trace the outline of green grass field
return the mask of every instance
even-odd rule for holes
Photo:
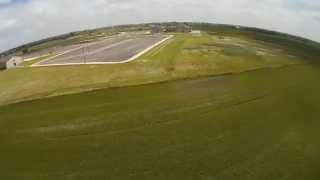
[[[95,89],[114,87],[119,87],[152,83],[181,79],[194,78],[211,75],[218,75],[230,73],[237,73],[250,70],[271,67],[278,67],[286,65],[301,63],[303,59],[292,55],[286,52],[277,46],[263,43],[252,39],[237,37],[227,36],[223,39],[219,39],[220,36],[204,34],[201,36],[195,36],[187,34],[177,34],[173,39],[166,43],[151,51],[139,59],[130,63],[118,65],[84,65],[60,67],[23,68],[0,72],[0,105],[41,98],[51,96],[89,91]],[[40,61],[38,59],[26,65]]]
[[[21,68],[0,72],[0,180],[59,180],[118,179],[157,180],[172,179],[195,180],[316,180],[320,179],[320,144],[319,138],[320,114],[320,67],[318,61],[320,45],[309,44],[292,40],[276,34],[227,29],[216,29],[197,35],[176,33],[174,38],[153,49],[135,61],[126,64],[110,65],[87,65],[56,67],[26,67],[43,59],[39,58]]]
[[[317,82],[320,75],[320,68],[307,65],[294,65],[281,68],[271,68],[237,74],[140,86],[102,90],[74,95],[63,96],[11,105],[0,108],[1,119],[0,124],[1,151],[0,175],[1,179],[133,179],[281,179],[299,180],[303,179],[314,180],[319,179],[320,157],[319,128],[320,106],[320,86]]]

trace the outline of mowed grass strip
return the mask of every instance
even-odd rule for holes
[[[176,34],[173,40],[169,43],[154,49],[138,60],[126,64],[114,65],[84,65],[60,67],[41,67],[17,69],[0,72],[0,105],[64,94],[83,92],[101,88],[118,87],[145,84],[179,79],[194,78],[202,76],[219,75],[229,73],[237,73],[255,69],[273,67],[278,67],[286,65],[299,63],[302,60],[297,57],[291,57],[282,52],[277,52],[273,46],[260,43],[254,40],[250,40],[229,36],[222,38],[218,36],[208,34],[204,32],[201,36],[194,36],[190,34]],[[258,47],[261,54],[258,54]],[[261,53],[260,51],[266,51]]]
[[[79,94],[63,96],[0,107],[0,160],[0,179],[44,180],[57,179],[201,179],[254,179],[265,180],[270,179],[315,180],[320,178],[319,170],[320,166],[319,120],[320,114],[320,87],[318,81],[320,74],[319,67],[304,65],[294,65],[289,67],[266,69],[230,75],[192,80],[176,81],[150,85],[102,90]]]

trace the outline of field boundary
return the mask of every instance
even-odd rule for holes
[[[117,64],[121,64],[128,63],[137,59],[154,48],[160,45],[165,42],[174,37],[174,35],[169,35],[169,36],[154,44],[141,51],[141,52],[126,60],[118,62],[90,62],[82,63],[84,62],[79,63],[75,63],[57,64],[52,64],[40,65],[39,62],[35,64],[31,65],[31,67],[46,67],[57,66],[61,66],[80,65],[96,65]],[[57,57],[73,51],[84,47],[79,47],[74,49],[73,49],[58,55],[57,55],[43,61],[47,61]]]

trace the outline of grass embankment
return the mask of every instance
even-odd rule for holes
[[[0,72],[0,105],[50,96],[87,91],[100,88],[125,86],[151,83],[186,78],[193,78],[201,76],[216,75],[228,73],[235,73],[259,68],[270,67],[276,67],[288,64],[296,63],[300,61],[299,57],[289,55],[276,46],[247,38],[210,35],[205,33],[200,36],[195,36],[188,34],[177,34],[175,38],[153,50],[138,60],[127,64],[115,65],[86,65],[58,67],[24,68]]]
[[[282,68],[273,68],[224,76],[194,80],[189,80],[133,87],[110,89],[33,101],[1,107],[0,134],[0,179],[15,179],[33,180],[38,179],[154,179],[254,179],[265,180],[269,179],[316,180],[320,178],[320,150],[319,135],[320,99],[319,68],[305,65],[296,65]]]

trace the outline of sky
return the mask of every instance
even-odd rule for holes
[[[242,25],[274,30],[304,37],[320,42],[320,0],[0,0],[0,52],[23,44],[44,38],[75,31],[113,25],[154,22],[177,21],[204,22]]]

